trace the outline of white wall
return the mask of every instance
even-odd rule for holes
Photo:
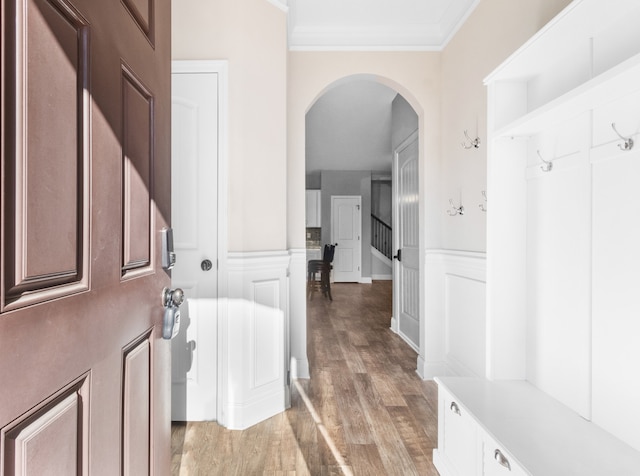
[[[486,331],[485,294],[477,291],[484,286],[481,278],[475,276],[476,282],[468,281],[469,276],[457,274],[454,279],[448,270],[451,256],[464,263],[465,268],[475,269],[483,262],[486,249],[486,214],[478,205],[485,204],[481,191],[486,190],[487,143],[486,122],[487,113],[486,92],[482,79],[487,75],[567,4],[570,0],[482,0],[442,53],[441,140],[441,194],[436,198],[434,223],[441,230],[440,241],[442,249],[428,249],[425,282],[425,325],[422,330],[422,340],[431,342],[419,362],[418,370],[423,377],[431,377],[441,373],[488,375],[487,362],[479,360],[485,348],[474,348],[468,345],[468,329],[474,329],[479,339],[484,339]],[[481,144],[479,149],[462,149],[465,129],[472,138],[480,136]],[[448,216],[447,211],[450,197],[457,206],[461,194],[465,215]],[[491,209],[491,193],[489,189],[486,208]],[[469,254],[452,253],[452,250],[473,252]],[[465,301],[463,306],[457,305],[461,300]]]

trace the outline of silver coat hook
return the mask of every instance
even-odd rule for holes
[[[543,163],[540,167],[542,171],[547,172],[551,171],[553,167],[553,165],[552,161],[548,161],[544,159],[541,155],[539,150],[537,150],[537,154],[540,159]]]
[[[621,139],[624,141],[624,145],[618,144],[618,146],[621,150],[628,151],[632,149],[634,144],[634,142],[632,138],[627,138],[621,135],[616,128],[615,123],[612,123],[611,126],[614,131],[619,137]]]
[[[478,205],[481,210],[481,211],[486,212],[487,210],[486,204],[487,202],[487,196],[486,191],[482,190],[481,193],[483,197],[484,201],[485,202]]]
[[[465,129],[464,134],[466,138],[466,141],[461,143],[461,144],[464,149],[479,148],[480,144],[480,138],[478,137],[474,138],[476,139],[471,139],[468,134],[467,129],[466,131]],[[468,140],[469,144],[467,146],[467,142]]]
[[[464,215],[464,208],[461,202],[459,206],[455,206],[453,202],[453,199],[449,199],[449,202],[451,206],[451,208],[447,210],[448,216]]]

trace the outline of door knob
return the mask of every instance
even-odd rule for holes
[[[204,259],[201,263],[201,268],[203,271],[207,271],[211,270],[213,266],[211,260],[207,259]]]
[[[184,293],[182,289],[178,288],[172,290],[168,288],[164,288],[162,297],[163,301],[164,311],[162,335],[163,338],[169,340],[174,338],[178,334],[180,327],[180,311],[179,306],[184,302]]]
[[[173,290],[168,288],[164,288],[163,293],[163,306],[168,308],[173,306],[178,307],[184,302],[184,293],[181,288],[177,288]]]

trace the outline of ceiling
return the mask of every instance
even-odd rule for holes
[[[390,88],[372,80],[354,80],[334,87],[317,100],[306,115],[306,173],[312,174],[322,170],[354,170],[391,171],[391,104],[397,93]]]
[[[288,6],[289,44],[290,50],[325,50],[428,51],[441,50],[476,6],[480,0],[276,0]]]
[[[441,51],[481,0],[267,0],[288,11],[289,49],[304,51]],[[306,115],[306,174],[314,174],[322,170],[356,170],[391,171],[391,103],[396,95],[395,91],[374,81],[354,80],[331,89],[316,102]]]

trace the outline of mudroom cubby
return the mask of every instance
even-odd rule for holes
[[[488,97],[488,120],[487,195],[492,198],[487,214],[486,382],[495,400],[504,399],[502,382],[520,382],[540,397],[521,402],[522,414],[536,414],[538,402],[549,398],[588,424],[581,430],[608,435],[633,451],[619,454],[640,472],[640,295],[640,142],[640,88],[640,29],[635,19],[640,18],[640,3],[636,0],[576,0],[486,78]],[[456,405],[466,409],[480,429],[487,411],[473,415],[473,404],[464,400],[474,393],[451,389],[440,380],[441,390],[456,397]],[[585,447],[584,457],[599,469],[603,459],[617,458]],[[553,426],[559,442],[575,440],[574,427]],[[528,441],[535,446],[541,442],[526,440],[525,430],[514,421],[510,441]],[[501,451],[511,454],[508,443],[491,434],[493,445],[506,445]],[[476,447],[476,463],[482,462],[482,448]],[[442,474],[463,474],[458,471],[438,468]],[[517,467],[526,473],[541,474],[528,467]],[[440,446],[435,454],[443,456]],[[582,472],[557,474],[592,474]]]

